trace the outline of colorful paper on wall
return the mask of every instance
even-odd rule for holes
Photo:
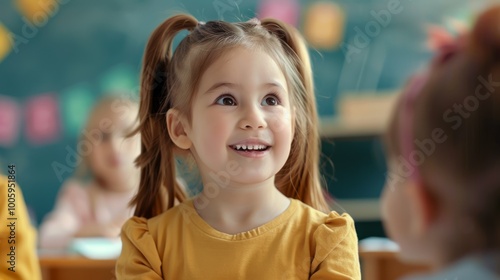
[[[258,13],[259,20],[260,19],[266,18],[270,17],[278,19],[294,26],[297,26],[300,10],[299,4],[297,0],[262,0],[260,6]]]
[[[83,129],[89,114],[89,112],[94,102],[95,98],[89,85],[81,84],[72,87],[62,92],[61,97],[60,109],[62,113],[62,120],[64,127],[65,135],[73,137],[77,137]]]
[[[37,26],[43,26],[47,23],[49,19],[59,12],[59,4],[57,0],[15,0],[18,9],[24,16],[29,22]]]
[[[60,123],[57,99],[54,94],[44,94],[32,98],[28,101],[25,108],[26,132],[26,136],[31,143],[36,144],[44,144],[55,140],[59,137]]]
[[[123,65],[118,65],[109,70],[103,77],[101,81],[101,87],[102,93],[107,94],[129,94],[133,91],[138,89],[139,73],[133,70],[133,68],[127,65],[121,64]]]
[[[20,119],[19,106],[15,101],[8,97],[0,96],[0,146],[8,147],[14,145],[18,137],[19,131]]]
[[[337,47],[342,40],[344,30],[345,18],[343,10],[336,4],[329,2],[319,2],[311,5],[306,14],[305,20],[304,33],[307,40],[311,46],[320,49],[333,49]]]
[[[0,62],[6,57],[11,50],[11,38],[8,31],[5,26],[0,23]]]

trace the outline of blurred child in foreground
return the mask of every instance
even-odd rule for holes
[[[400,245],[402,257],[407,261],[426,262],[436,266],[440,271],[435,274],[409,279],[500,279],[500,78],[500,6],[495,6],[480,15],[471,32],[462,34],[458,39],[440,38],[438,55],[434,59],[428,70],[415,76],[408,85],[392,120],[386,141],[390,174],[383,195],[383,211],[386,228],[390,236]]]

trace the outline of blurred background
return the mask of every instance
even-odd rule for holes
[[[98,99],[114,91],[137,99],[141,58],[148,38],[155,27],[166,18],[178,12],[190,13],[201,21],[221,19],[229,21],[244,21],[254,17],[276,17],[294,25],[305,35],[310,47],[319,112],[322,120],[320,129],[323,140],[323,170],[329,192],[338,202],[336,206],[346,210],[355,218],[360,239],[369,236],[385,236],[380,221],[378,200],[385,178],[386,170],[380,137],[383,133],[387,118],[395,97],[407,78],[428,61],[430,54],[426,46],[427,30],[431,24],[453,31],[455,20],[470,23],[475,12],[491,1],[445,0],[441,1],[381,0],[261,0],[107,0],[3,0],[0,6],[0,173],[7,173],[7,164],[16,164],[18,180],[37,225],[52,208],[61,183],[73,175],[77,143],[89,110]]]

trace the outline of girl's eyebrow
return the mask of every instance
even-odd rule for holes
[[[284,86],[279,83],[280,82],[270,82],[265,84],[261,87],[278,87],[282,89],[284,92],[285,90]]]
[[[239,86],[233,83],[223,82],[218,82],[220,83],[216,83],[210,87],[206,92],[205,90],[205,94],[215,90],[221,87],[236,88],[240,87]]]
[[[218,82],[220,83],[216,83],[210,87],[206,92],[205,90],[205,94],[213,91],[221,87],[236,88],[240,88],[241,86],[237,84],[225,82]],[[282,90],[286,90],[285,89],[279,82],[269,82],[262,85],[261,88],[272,87],[278,87],[282,89]]]

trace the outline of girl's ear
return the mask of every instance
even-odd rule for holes
[[[171,138],[175,145],[181,149],[186,150],[191,149],[192,143],[186,132],[187,127],[187,123],[178,110],[174,109],[168,109],[166,116],[166,120],[168,132]]]
[[[420,236],[424,236],[434,222],[438,216],[438,206],[436,201],[423,183],[415,183],[417,182],[411,184],[406,188],[409,199],[409,206],[413,214],[412,216],[413,218],[410,224],[411,228],[410,229],[415,235]]]

